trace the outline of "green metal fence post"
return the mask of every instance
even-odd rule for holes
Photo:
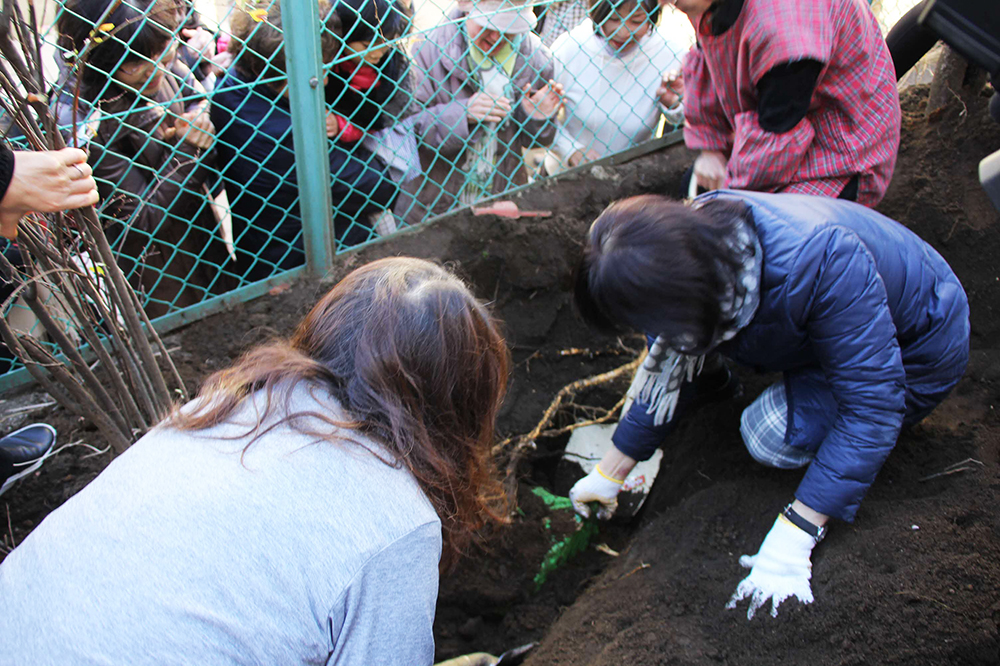
[[[281,0],[282,21],[285,34],[285,50],[288,79],[288,97],[291,111],[300,207],[307,269],[313,276],[322,276],[331,270],[334,252],[329,160],[326,151],[325,110],[320,33],[322,26],[319,14],[319,3],[314,0]]]

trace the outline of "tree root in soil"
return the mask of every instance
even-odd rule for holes
[[[561,428],[547,429],[560,407],[574,405],[578,407],[592,409],[582,405],[576,405],[571,400],[579,391],[608,383],[635,372],[646,356],[645,352],[628,363],[610,371],[575,381],[560,389],[546,410],[538,424],[528,433],[507,438],[493,447],[492,454],[497,457],[512,446],[507,463],[504,484],[509,504],[512,511],[516,510],[517,480],[517,468],[526,453],[536,448],[536,440],[540,437],[550,437],[566,433],[581,427],[604,423],[615,417],[627,399],[623,396],[613,407],[600,417],[578,422]]]
[[[980,461],[972,458],[971,457],[947,467],[943,471],[920,478],[917,482],[925,482],[933,479],[963,472],[977,470],[977,464],[980,468],[985,464]]]

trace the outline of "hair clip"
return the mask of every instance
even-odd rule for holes
[[[255,22],[259,23],[265,21],[268,15],[266,9],[260,8],[248,10],[248,14]]]
[[[115,29],[115,23],[103,23],[90,32],[89,38],[94,44],[99,44],[105,41],[110,35],[111,31]]]

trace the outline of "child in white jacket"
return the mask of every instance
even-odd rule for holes
[[[671,124],[683,124],[683,106],[679,103],[682,83],[674,78],[690,45],[679,40],[667,39],[656,27],[660,12],[659,0],[591,0],[589,18],[558,39],[552,47],[556,63],[556,79],[565,89],[565,115],[545,162],[546,171],[552,175],[585,162],[624,150],[652,138],[662,112]]]

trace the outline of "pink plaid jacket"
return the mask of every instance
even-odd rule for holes
[[[873,207],[882,197],[890,181],[899,145],[901,114],[892,61],[875,17],[863,0],[747,0],[735,24],[720,36],[710,35],[708,17],[696,28],[699,43],[689,52],[684,65],[686,126],[684,139],[690,149],[721,151],[729,155],[726,187],[769,192],[783,191],[836,197],[854,174],[859,176],[857,202]],[[765,132],[758,123],[756,87],[761,78],[776,65],[808,58],[824,63],[807,116],[790,131],[779,134]]]

